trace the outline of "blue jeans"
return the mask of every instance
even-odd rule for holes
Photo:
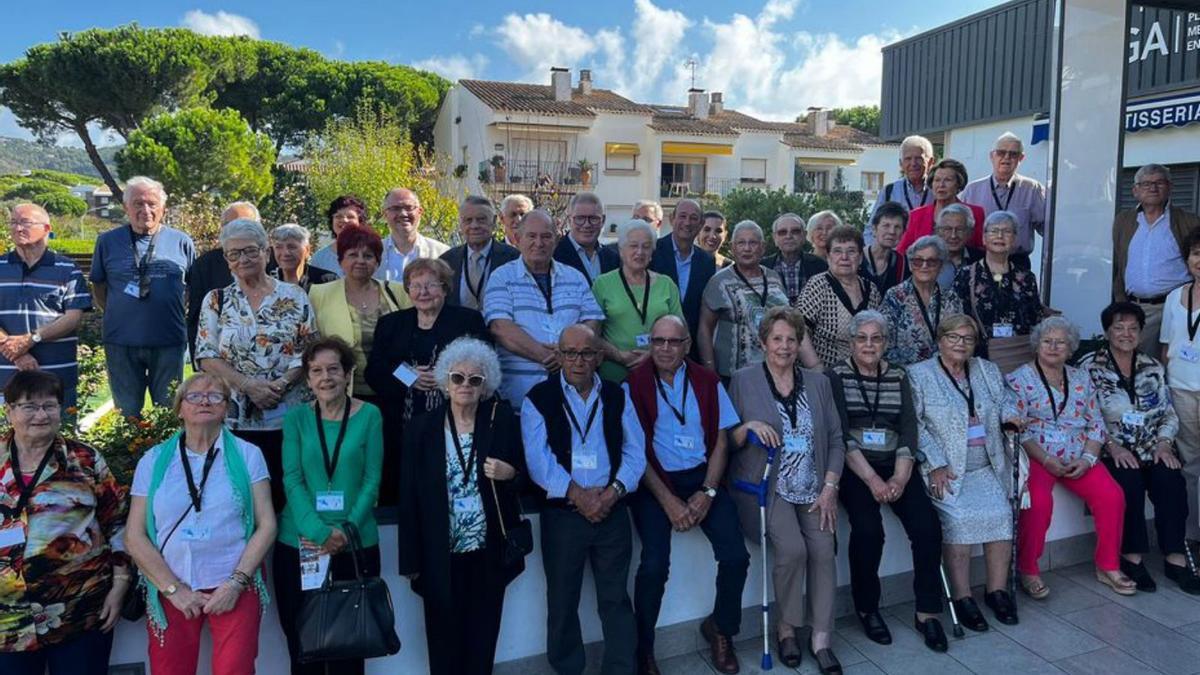
[[[184,345],[152,347],[135,347],[105,343],[106,367],[110,388],[116,408],[125,416],[140,415],[148,388],[154,405],[170,406],[170,383],[181,381],[183,372]]]
[[[26,652],[0,652],[0,672],[42,674],[49,670],[49,675],[105,675],[108,671],[108,665],[112,644],[114,631],[104,633],[97,629],[78,634],[63,642],[39,650]]]

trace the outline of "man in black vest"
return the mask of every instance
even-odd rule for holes
[[[564,329],[557,344],[562,370],[532,388],[522,403],[521,424],[529,475],[547,494],[541,517],[541,543],[548,599],[547,656],[551,667],[561,675],[581,675],[586,665],[578,611],[585,562],[590,559],[605,645],[601,674],[610,675],[634,673],[635,620],[627,588],[632,549],[631,525],[623,497],[637,486],[645,469],[644,434],[627,393],[617,384],[601,380],[596,374],[600,356],[593,329],[580,323]]]

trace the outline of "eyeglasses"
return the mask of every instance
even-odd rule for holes
[[[957,235],[961,236],[966,234],[968,230],[966,227],[950,227],[940,227],[936,228],[936,233],[940,235],[940,234],[944,233],[948,235]]]
[[[1013,150],[996,149],[992,151],[997,157],[1004,158],[1017,158],[1021,156],[1022,152]]]
[[[973,345],[977,343],[977,338],[972,335],[964,335],[957,333],[948,333],[943,336],[947,343],[952,345],[961,344],[969,346]]]
[[[465,385],[473,388],[477,388],[482,386],[486,379],[485,375],[477,374],[468,375],[455,371],[449,372],[449,378],[452,385],[459,386]]]
[[[385,211],[392,213],[412,213],[417,211],[421,208],[420,205],[408,204],[400,204],[387,207]]]
[[[860,250],[856,247],[849,247],[845,248],[838,248],[830,249],[829,253],[830,257],[837,258],[852,258],[860,254]]]
[[[12,229],[19,230],[23,230],[32,229],[36,227],[44,227],[50,225],[48,223],[30,220],[19,220],[10,222],[9,224]]]
[[[594,350],[583,350],[579,351],[571,350],[564,350],[560,352],[564,360],[569,361],[577,361],[584,360],[589,361],[594,359],[598,356],[598,352]]]
[[[233,249],[225,251],[224,255],[227,260],[232,262],[236,262],[244,258],[248,260],[256,260],[261,256],[263,249],[257,246],[251,246],[240,249]]]
[[[1014,229],[1006,227],[995,227],[985,230],[986,234],[995,236],[1006,237],[1015,236],[1016,233]]]
[[[14,409],[27,416],[33,416],[39,412],[44,412],[50,416],[54,416],[59,411],[61,406],[58,402],[39,403],[29,403],[19,403],[11,405]]]
[[[931,268],[938,267],[942,264],[942,260],[940,258],[918,257],[910,257],[908,260],[909,267],[913,269],[922,268]]]
[[[571,216],[572,223],[577,226],[590,225],[596,226],[602,224],[604,219],[604,215],[593,215],[591,216]]]
[[[442,283],[438,282],[432,282],[428,283],[410,284],[409,289],[412,294],[442,290],[444,288]]]
[[[1069,346],[1069,341],[1065,339],[1044,338],[1040,341],[1040,345],[1054,349]]]
[[[865,345],[869,344],[874,345],[881,345],[885,343],[885,338],[881,335],[875,335],[855,334],[853,337],[855,343],[859,345]]]
[[[1137,187],[1145,189],[1153,189],[1158,190],[1166,188],[1169,184],[1169,181],[1161,180],[1157,180],[1155,181],[1143,181],[1136,183]]]
[[[688,342],[689,338],[651,337],[650,342],[655,347],[670,347],[672,348],[681,347]]]
[[[188,403],[194,405],[203,405],[201,404],[216,405],[225,402],[226,398],[225,393],[209,391],[207,392],[189,392],[183,396],[183,400]]]

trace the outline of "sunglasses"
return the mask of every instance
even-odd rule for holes
[[[466,385],[473,388],[477,388],[482,386],[486,379],[484,375],[477,374],[467,375],[457,371],[449,373],[449,378],[452,385],[459,386]]]

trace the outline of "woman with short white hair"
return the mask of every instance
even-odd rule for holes
[[[307,292],[315,284],[326,283],[337,279],[338,275],[331,271],[309,265],[311,252],[309,231],[300,225],[288,223],[274,228],[270,233],[270,243],[277,267],[271,272],[277,280],[298,285]]]
[[[834,212],[830,210],[825,210],[813,214],[806,223],[807,237],[813,249],[813,254],[824,260],[828,260],[828,236],[832,230],[843,225],[841,218]]]
[[[943,290],[937,280],[950,255],[947,245],[940,237],[929,235],[919,239],[908,249],[907,262],[912,276],[886,292],[881,309],[888,318],[892,336],[888,344],[887,361],[900,365],[909,365],[931,358],[937,350],[936,330],[941,318],[962,312],[962,304],[954,290]]]

